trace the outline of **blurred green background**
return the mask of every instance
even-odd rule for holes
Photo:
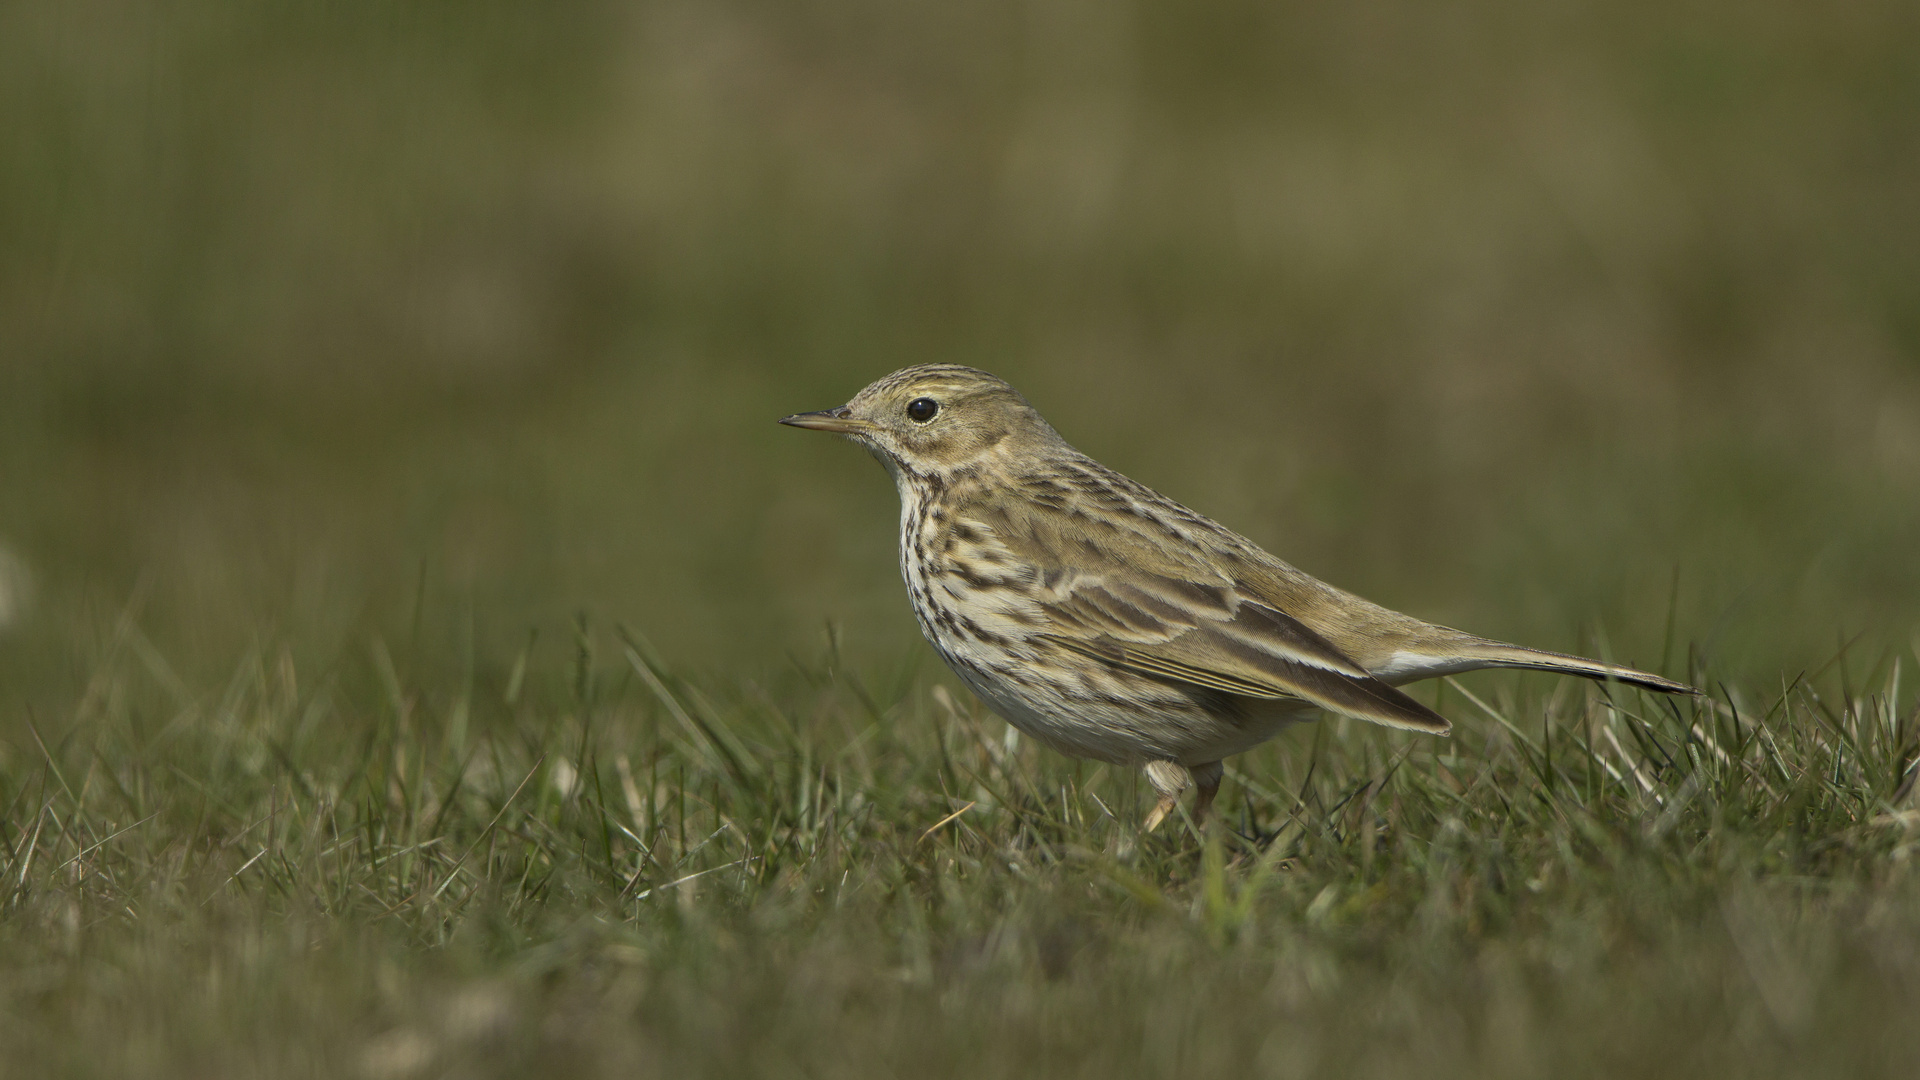
[[[90,643],[128,609],[178,671],[217,673],[265,636],[320,664],[410,634],[418,663],[505,665],[533,627],[561,643],[575,614],[634,625],[672,662],[753,674],[841,625],[850,655],[932,666],[897,583],[892,485],[854,448],[775,426],[779,414],[839,404],[872,378],[910,362],[968,362],[1007,377],[1076,445],[1331,580],[1393,607],[1498,636],[1658,663],[1667,624],[1756,687],[1825,663],[1855,633],[1875,660],[1912,642],[1920,561],[1920,9],[1909,3],[1422,3],[706,1],[696,3],[16,0],[0,7],[0,662],[6,698],[59,712],[86,676]]]

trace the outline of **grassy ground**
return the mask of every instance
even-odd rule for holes
[[[1233,763],[1215,827],[1138,833],[1147,798],[1136,776],[1035,751],[995,719],[909,672],[876,681],[824,652],[772,684],[677,678],[644,643],[583,625],[572,643],[477,661],[466,680],[419,682],[384,644],[333,671],[307,671],[267,643],[244,658],[222,688],[185,687],[129,617],[106,639],[74,716],[42,717],[3,764],[6,987],[0,1036],[19,1075],[1039,1075],[1902,1075],[1917,1046],[1909,1017],[1920,986],[1920,814],[1912,794],[1920,731],[1905,661],[1801,681],[1759,698],[1680,703],[1526,678],[1447,683],[1440,703],[1462,721],[1451,740],[1414,740],[1339,721],[1312,725]]]
[[[1905,1075],[1916,1052],[1916,607],[1920,576],[1920,26],[1912,0],[1644,3],[989,0],[952,6],[877,0],[330,0],[13,0],[0,6],[0,1073],[27,1075],[1321,1075]],[[1449,741],[1321,722],[1234,762],[1218,832],[1139,835],[1141,781],[1020,745],[958,689],[916,635],[894,567],[894,494],[870,461],[773,418],[835,404],[898,365],[966,361],[1010,378],[1073,443],[1343,588],[1449,626],[1688,675],[1713,697],[1678,704],[1532,675],[1475,675],[1425,690],[1457,724]]]

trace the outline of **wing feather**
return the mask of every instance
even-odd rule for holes
[[[1041,513],[1004,503],[984,510],[971,521],[1018,562],[1036,568],[1035,608],[1041,636],[1058,646],[1139,675],[1252,699],[1297,699],[1334,712],[1398,728],[1445,734],[1450,726],[1442,716],[1370,674],[1362,665],[1264,595],[1256,583],[1242,580],[1235,567],[1255,571],[1227,552],[1208,549],[1191,538],[1161,535],[1175,526],[1162,519],[1112,513],[1086,514]]]
[[[1231,589],[1218,590],[1224,603],[1212,610],[1168,603],[1165,582],[1130,574],[1124,583],[1080,577],[1058,601],[1041,605],[1052,632],[1042,635],[1054,644],[1133,673],[1255,699],[1300,699],[1328,710],[1393,727],[1436,733],[1449,731],[1448,721],[1406,694],[1377,679],[1297,620],[1267,605],[1241,598]]]

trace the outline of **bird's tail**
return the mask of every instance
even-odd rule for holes
[[[1697,695],[1700,691],[1691,686],[1643,671],[1575,656],[1482,639],[1467,644],[1455,645],[1452,650],[1474,668],[1511,668],[1571,674],[1602,681],[1612,681],[1665,693]]]

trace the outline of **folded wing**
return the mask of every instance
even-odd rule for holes
[[[1045,640],[1134,674],[1254,699],[1298,699],[1337,713],[1399,728],[1444,735],[1451,727],[1445,719],[1407,695],[1374,677],[1320,636],[1281,610],[1249,598],[1231,584],[1212,585],[1134,571],[1081,575],[1060,583],[1052,597],[1039,605],[1047,622]]]

